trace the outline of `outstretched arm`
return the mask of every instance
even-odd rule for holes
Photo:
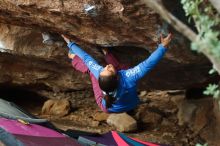
[[[62,35],[62,36],[67,43],[68,43],[68,47],[70,48],[70,52],[74,53],[75,54],[83,60],[83,61],[95,77],[97,80],[98,78],[100,73],[103,69],[103,67],[98,64],[95,59],[94,59],[88,54],[84,51],[77,45],[69,40],[66,36]]]
[[[171,40],[171,34],[170,34],[165,38],[164,39],[161,35],[161,43],[155,51],[145,60],[136,66],[130,69],[124,71],[127,83],[131,84],[131,86],[135,84],[136,84],[136,82],[149,72],[162,58],[167,50],[165,47],[168,45]]]

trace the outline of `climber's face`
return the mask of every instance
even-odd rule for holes
[[[68,58],[73,59],[75,56],[76,55],[69,52],[68,54]]]
[[[111,64],[107,64],[109,65],[106,65],[102,72],[99,74],[102,76],[109,76],[117,74],[116,73],[116,71],[113,65]]]

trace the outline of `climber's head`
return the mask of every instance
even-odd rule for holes
[[[100,73],[98,81],[99,81],[99,85],[100,87],[105,93],[103,98],[105,99],[106,107],[109,108],[111,107],[115,100],[115,98],[110,94],[113,92],[117,89],[118,83],[118,79],[116,71],[113,65],[109,64],[110,65],[107,65],[101,73]]]
[[[109,76],[116,75],[116,70],[112,64],[107,64],[109,65],[106,65],[102,72],[101,71],[100,76]]]
[[[116,69],[114,67],[112,64],[108,64],[110,65],[106,65],[106,66],[100,74],[99,79],[99,85],[102,90],[106,92],[110,92],[114,91],[117,87],[117,82],[118,82]]]

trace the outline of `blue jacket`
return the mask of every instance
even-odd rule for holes
[[[160,44],[156,50],[145,60],[136,66],[132,68],[125,70],[121,70],[117,72],[117,73],[119,77],[119,84],[117,88],[116,92],[114,96],[116,99],[115,101],[110,108],[107,109],[108,112],[124,112],[129,111],[135,108],[139,103],[140,102],[137,93],[137,81],[140,79],[152,69],[161,59],[164,55],[167,49],[162,45]],[[98,64],[93,58],[74,43],[71,42],[67,45],[70,49],[70,51],[80,57],[94,75],[97,80],[99,77],[100,72],[102,72],[103,68],[103,67]],[[104,98],[102,98],[102,103],[106,108],[105,104],[106,105]]]

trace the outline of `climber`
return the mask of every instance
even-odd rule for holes
[[[171,40],[171,34],[164,38],[161,34],[161,44],[159,44],[157,49],[145,60],[136,66],[132,68],[126,69],[126,66],[120,64],[117,60],[109,51],[103,50],[105,56],[106,62],[109,64],[104,67],[100,66],[90,55],[85,52],[78,46],[74,43],[70,41],[70,40],[67,36],[63,35],[62,36],[67,43],[69,48],[69,52],[68,56],[72,59],[72,64],[75,69],[80,71],[84,73],[89,73],[91,80],[96,101],[100,108],[105,112],[110,112],[116,113],[125,112],[129,111],[133,109],[138,105],[140,101],[138,97],[136,89],[137,85],[137,81],[150,71],[162,58],[167,50],[167,47]]]

